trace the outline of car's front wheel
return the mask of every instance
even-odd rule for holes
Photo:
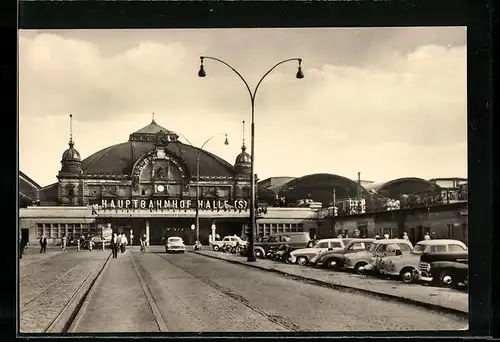
[[[405,267],[407,268],[402,269],[400,273],[400,277],[403,282],[407,284],[414,282],[415,278],[415,272],[414,268],[409,267]]]
[[[360,268],[365,266],[368,264],[365,262],[358,262],[354,267],[354,272],[358,274],[363,274],[363,273],[360,269]]]
[[[264,258],[264,256],[263,252],[259,249],[255,250],[255,256],[258,258]]]
[[[214,251],[219,251],[219,249],[220,249],[218,245],[214,245],[213,248]]]
[[[439,285],[449,287],[455,287],[457,286],[457,282],[453,275],[451,271],[447,270],[443,270],[440,274],[439,279]]]
[[[299,265],[304,266],[308,264],[308,258],[304,256],[300,256],[299,258],[298,256],[297,262]]]

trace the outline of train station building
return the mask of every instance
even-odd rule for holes
[[[150,124],[129,135],[128,140],[105,148],[82,160],[71,137],[68,148],[63,152],[57,183],[42,187],[22,172],[19,173],[20,234],[33,242],[43,235],[51,242],[58,243],[63,235],[70,237],[93,234],[100,235],[103,228],[109,227],[115,232],[139,236],[146,233],[151,244],[161,244],[164,237],[180,236],[190,245],[196,240],[195,220],[197,209],[200,223],[200,239],[205,245],[214,225],[219,236],[236,234],[244,237],[248,234],[250,190],[251,186],[250,157],[243,142],[241,151],[232,164],[215,155],[179,141],[179,135],[157,124],[154,119]],[[350,236],[356,229],[370,235],[389,230],[394,236],[413,228],[415,239],[424,231],[437,230],[437,236],[467,236],[465,185],[462,178],[461,188],[450,191],[439,186],[437,182],[416,178],[403,178],[381,183],[362,181],[359,173],[357,181],[334,174],[321,173],[298,177],[274,177],[257,183],[257,205],[267,209],[257,216],[256,236],[265,236],[279,232],[306,231],[313,238],[338,236],[339,231]],[[425,223],[418,223],[417,218],[426,217]],[[423,213],[420,208],[425,208],[436,207]],[[404,209],[398,201],[405,198]],[[197,184],[199,188],[199,196],[197,201]]]
[[[206,151],[181,142],[178,135],[157,124],[154,119],[150,124],[129,135],[128,141],[107,147],[82,160],[74,141],[70,137],[69,146],[62,154],[61,168],[57,176],[58,182],[45,187],[25,185],[27,176],[22,177],[28,197],[22,204],[30,201],[34,204],[20,210],[20,228],[25,236],[29,230],[29,240],[35,240],[43,235],[52,240],[60,239],[63,235],[70,236],[98,234],[103,227],[111,227],[115,232],[128,234],[132,232],[136,236],[147,234],[151,244],[161,243],[162,239],[169,236],[182,236],[187,243],[195,243],[196,232],[192,227],[195,223],[196,209],[198,209],[200,225],[200,239],[206,244],[214,224],[218,235],[246,235],[249,217],[248,205],[251,191],[250,157],[243,142],[241,152],[232,164]],[[305,222],[313,212],[308,207],[267,212],[262,228],[267,227],[268,231],[297,231],[307,229]],[[266,205],[276,200],[274,192],[258,186],[257,199]],[[197,184],[200,188],[197,202]]]

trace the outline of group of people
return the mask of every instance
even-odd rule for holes
[[[124,233],[120,234],[114,233],[110,243],[112,251],[113,257],[113,258],[117,258],[118,251],[119,249],[121,253],[124,253],[126,248],[127,243],[128,245],[128,240]]]
[[[112,251],[112,256],[113,258],[117,258],[118,252],[119,249],[121,253],[125,253],[126,247],[129,243],[127,238],[125,234],[121,233],[121,234],[114,233],[111,239],[110,244]],[[141,250],[143,250],[144,249],[147,243],[147,235],[145,234],[140,238]],[[131,235],[131,242],[133,238],[133,235]]]

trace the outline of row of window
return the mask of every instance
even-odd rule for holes
[[[74,224],[56,223],[37,223],[37,238],[41,238],[43,235],[47,238],[54,239],[62,238],[63,236],[70,237],[78,237],[82,235],[94,234],[96,233],[96,229],[95,225],[91,225],[84,223],[82,224],[78,223]]]
[[[257,231],[257,236],[266,236],[277,233],[299,232],[303,232],[303,224],[299,223],[300,224],[292,223],[272,223],[268,224],[258,224]]]

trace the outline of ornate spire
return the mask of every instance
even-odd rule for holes
[[[242,128],[243,132],[242,141],[242,151],[245,151],[246,150],[245,141],[245,121],[242,121]]]
[[[72,147],[74,146],[74,143],[72,139],[72,116],[74,115],[70,114],[70,135],[69,146]]]
[[[155,114],[156,113],[152,112],[152,123],[155,123]]]

